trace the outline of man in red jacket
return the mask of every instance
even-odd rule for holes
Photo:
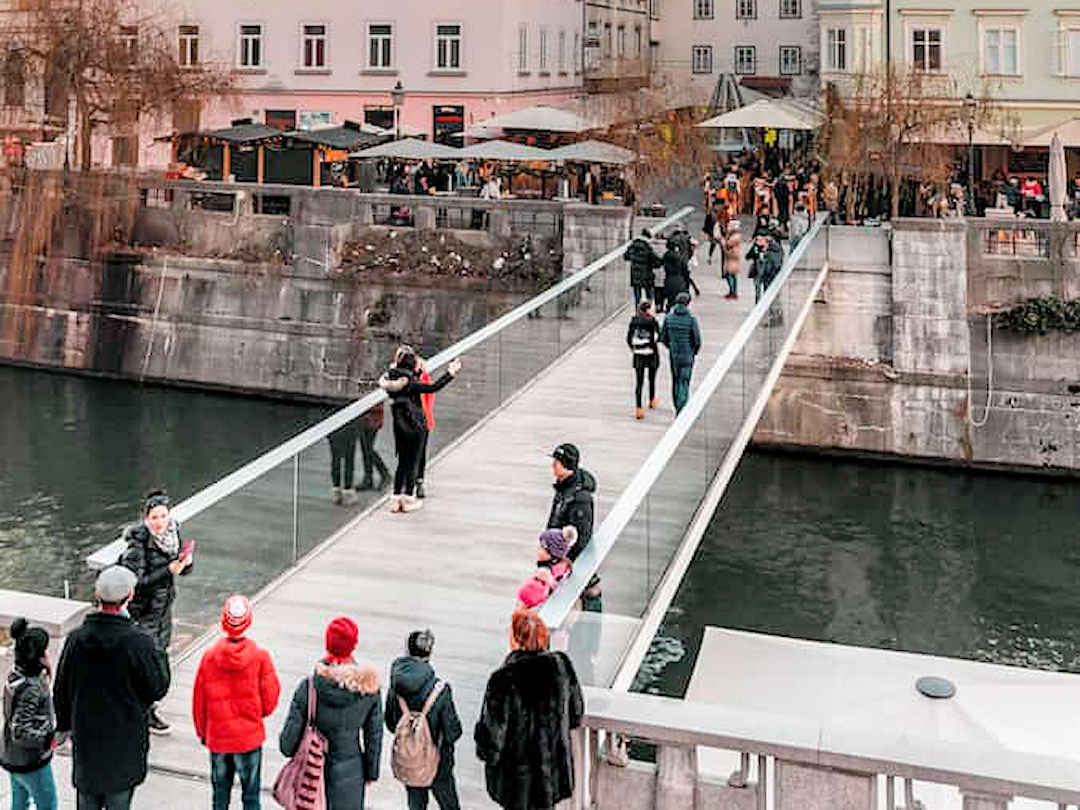
[[[241,785],[243,810],[260,810],[261,754],[265,736],[264,719],[274,711],[280,695],[280,684],[269,653],[244,636],[252,621],[252,610],[249,600],[243,596],[235,595],[228,598],[223,606],[221,623],[226,637],[219,640],[204,654],[197,672],[193,695],[193,714],[195,729],[200,740],[210,751],[213,810],[228,810],[234,776],[238,776]]]

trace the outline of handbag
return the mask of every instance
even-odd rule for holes
[[[324,767],[328,745],[326,739],[315,725],[317,699],[313,675],[309,678],[307,722],[297,750],[278,775],[273,786],[273,797],[286,810],[327,810]]]

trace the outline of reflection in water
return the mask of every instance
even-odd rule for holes
[[[710,625],[864,646],[921,652],[1055,670],[1076,670],[1080,665],[1080,549],[1075,542],[1080,483],[753,453],[745,457],[683,583],[659,635],[686,645],[687,656],[643,673],[641,689],[683,695],[692,671],[704,626]]]

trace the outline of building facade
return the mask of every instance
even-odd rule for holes
[[[648,0],[585,0],[585,91],[590,92],[615,92],[648,87],[651,72],[650,45],[652,40],[653,22]]]
[[[814,0],[665,0],[659,11],[657,69],[671,81],[688,81],[699,88],[699,96],[706,102],[723,74],[734,74],[744,85],[799,95],[808,95],[817,92],[818,42]]]

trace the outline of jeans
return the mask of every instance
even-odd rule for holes
[[[329,435],[328,439],[331,451],[331,475],[333,486],[348,489],[353,488],[357,430],[355,425],[348,424]]]
[[[76,810],[130,810],[134,789],[110,794],[90,794],[79,791],[77,796]]]
[[[654,355],[649,356],[643,355],[635,355],[633,363],[635,374],[635,400],[637,409],[642,407],[642,396],[645,377],[647,372],[649,385],[649,400],[655,399],[655,389],[656,377],[659,364],[658,358]]]
[[[429,793],[433,794],[440,810],[460,810],[460,806],[453,771],[453,763],[452,758],[445,768],[442,762],[435,779],[429,788],[406,787],[408,810],[427,810]],[[445,751],[442,756],[446,756]]]
[[[11,810],[28,810],[31,800],[37,810],[57,810],[57,800],[56,789],[50,761],[37,770],[25,773],[10,773],[11,797]]]
[[[766,287],[765,283],[760,274],[754,278],[755,298],[755,304],[759,302]]]
[[[237,754],[210,753],[212,793],[212,810],[228,810],[234,777],[238,776],[241,788],[243,810],[260,810],[261,753],[263,749],[259,748],[249,752]]]
[[[681,364],[671,361],[671,368],[673,391],[673,400],[676,414],[680,413],[689,398],[693,363]]]
[[[730,295],[737,295],[738,289],[737,281],[738,277],[733,274],[728,274],[724,276],[724,278],[728,285]]]

